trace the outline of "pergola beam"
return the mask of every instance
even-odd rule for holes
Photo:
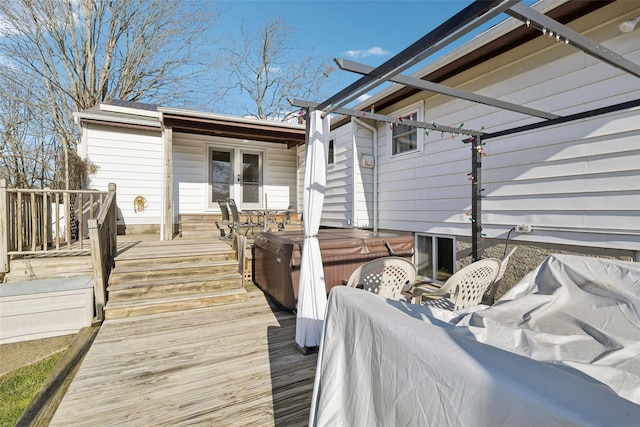
[[[633,100],[624,102],[604,107],[594,109],[569,115],[550,120],[525,125],[490,133],[485,133],[483,136],[483,140],[487,140],[523,132],[575,121],[587,119],[594,117],[619,111],[627,110],[633,108],[640,107],[640,99],[635,99]],[[472,141],[464,141],[468,142]]]
[[[505,110],[512,111],[531,116],[547,119],[555,119],[561,116],[550,113],[508,102],[462,90],[450,87],[413,77],[406,76],[401,74],[389,78],[389,81],[415,88],[449,96],[482,104]],[[340,69],[364,75],[371,73],[374,69],[373,67],[363,64],[344,59],[334,59]]]
[[[430,123],[392,116],[352,109],[342,108],[337,108],[333,113],[355,117],[362,119],[369,119],[393,124],[404,125],[447,133],[477,137],[484,135],[484,132],[468,129],[461,127],[454,127]],[[292,99],[288,99],[289,102],[292,106],[304,109],[319,110],[319,104],[314,102]]]
[[[455,134],[469,135],[474,137],[464,142],[471,142],[472,160],[472,261],[481,260],[482,220],[481,193],[482,146],[484,140],[532,129],[583,119],[588,116],[602,114],[636,106],[640,100],[635,100],[565,117],[505,102],[415,78],[401,75],[402,72],[497,15],[504,12],[524,23],[575,47],[595,58],[635,76],[640,78],[640,66],[609,49],[582,35],[549,17],[515,0],[493,1],[477,0],[392,58],[376,68],[344,60],[336,60],[340,68],[361,74],[362,77],[333,96],[319,104],[294,100],[291,104],[301,108],[322,110],[325,115],[335,112],[339,114],[413,126]],[[458,98],[545,119],[545,121],[489,134],[481,132],[392,117],[370,112],[341,108],[361,95],[387,81]]]
[[[628,60],[621,55],[607,48],[571,29],[549,17],[523,4],[519,3],[511,7],[505,13],[529,25],[535,24],[545,30],[550,37],[557,36],[560,40],[564,40],[591,56],[613,66],[633,75],[640,78],[640,65]]]
[[[400,73],[412,65],[424,59],[429,55],[442,48],[493,17],[503,12],[519,1],[515,0],[499,0],[487,1],[477,0],[465,8],[395,56],[376,68],[369,74],[362,77],[339,92],[318,105],[317,109],[322,110],[325,114],[329,114],[361,95],[385,82],[392,76]]]

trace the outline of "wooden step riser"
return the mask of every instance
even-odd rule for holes
[[[131,282],[149,282],[151,285],[155,281],[173,278],[178,282],[180,278],[191,278],[196,277],[211,278],[216,275],[225,274],[229,274],[237,271],[237,266],[229,265],[223,265],[219,266],[202,268],[184,268],[147,271],[139,271],[135,272],[119,273],[115,270],[111,274],[109,281],[109,285],[116,285]]]
[[[139,300],[182,295],[195,295],[217,291],[238,289],[242,289],[242,281],[240,277],[217,280],[207,280],[171,285],[153,286],[153,285],[122,289],[115,288],[111,286],[107,289],[109,301],[115,302]]]
[[[78,269],[70,271],[53,272],[49,270],[34,269],[28,272],[22,271],[9,273],[5,277],[5,281],[10,282],[35,280],[52,279],[56,279],[70,277],[93,276],[93,271],[90,267],[89,269]]]
[[[203,221],[206,222],[216,220],[220,220],[222,215],[216,214],[190,214],[188,215],[180,215],[179,219],[181,223],[186,223],[199,222]]]
[[[80,259],[72,261],[66,261],[65,259],[55,260],[45,260],[41,259],[25,261],[26,260],[10,260],[10,271],[6,276],[7,281],[19,281],[51,278],[72,277],[93,275],[92,265],[90,258],[86,257],[84,260]]]
[[[187,230],[182,230],[181,232],[182,238],[188,239],[197,238],[220,239],[222,236],[218,230],[195,231]],[[225,231],[226,235],[228,235],[227,229]]]
[[[116,263],[116,268],[121,267],[138,267],[143,268],[149,265],[167,265],[178,266],[181,264],[192,264],[197,262],[208,263],[219,263],[225,261],[234,261],[235,259],[234,255],[231,251],[227,253],[197,255],[180,255],[169,257],[141,258],[142,259],[119,259]]]
[[[237,293],[239,294],[213,296],[205,298],[197,298],[179,301],[170,301],[157,304],[151,304],[140,306],[134,306],[122,308],[111,308],[107,305],[104,312],[106,320],[147,315],[160,313],[173,312],[216,306],[221,305],[245,302],[248,299],[246,293]]]

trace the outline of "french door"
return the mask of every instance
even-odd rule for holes
[[[211,147],[209,151],[209,207],[217,206],[216,200],[221,199],[234,198],[241,209],[261,208],[262,204],[263,184],[263,152],[221,147]]]

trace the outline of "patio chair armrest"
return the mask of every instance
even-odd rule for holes
[[[427,298],[432,300],[444,298],[449,292],[448,290],[438,289],[432,289],[422,286],[417,286],[413,289],[412,296],[412,303],[421,305],[423,298]]]

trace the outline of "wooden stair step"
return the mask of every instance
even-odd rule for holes
[[[211,230],[184,230],[180,231],[183,238],[189,238],[205,236],[212,239],[216,239],[222,237],[217,229]],[[225,230],[225,233],[227,233],[228,230]]]
[[[125,258],[118,258],[116,262],[116,268],[133,266],[158,265],[156,264],[173,265],[184,263],[217,263],[223,261],[228,261],[235,260],[233,252],[230,251],[226,252],[213,253],[209,252],[203,253],[186,253],[159,255],[151,257]]]
[[[119,285],[109,285],[107,289],[109,293],[109,301],[113,301],[130,300],[144,298],[152,298],[173,295],[198,294],[222,290],[228,290],[242,288],[242,276],[238,273],[221,275],[213,277],[202,277],[184,278],[178,281],[173,278],[166,278],[149,283],[129,282]]]
[[[189,244],[190,241],[196,241],[195,236],[194,239],[176,239],[169,244],[159,247],[143,243],[138,244],[134,247],[124,249],[117,255],[116,259],[135,259],[159,257],[168,257],[180,255],[210,253],[214,254],[225,253],[233,253],[231,246],[228,242],[221,241],[218,239],[214,239],[198,237],[198,240],[202,242],[196,246]]]
[[[13,259],[10,263],[10,272],[6,274],[5,279],[8,282],[42,279],[49,279],[93,275],[92,263],[90,257],[87,256],[83,257],[28,258],[18,259]]]
[[[245,288],[239,289],[220,291],[203,294],[147,299],[142,301],[116,302],[109,301],[104,309],[106,319],[113,319],[138,316],[161,313],[181,311],[227,304],[245,302],[247,299],[247,293]]]
[[[187,223],[196,222],[207,222],[221,219],[221,214],[182,214],[178,217],[182,223],[187,222]]]
[[[218,274],[237,272],[238,266],[237,261],[222,261],[213,263],[187,263],[176,265],[170,265],[158,264],[147,266],[151,268],[141,269],[137,266],[128,266],[114,269],[111,274],[109,280],[109,284],[118,284],[130,281],[139,281],[143,280],[154,281],[161,277],[172,277],[176,279],[180,278],[198,276],[212,276]]]

